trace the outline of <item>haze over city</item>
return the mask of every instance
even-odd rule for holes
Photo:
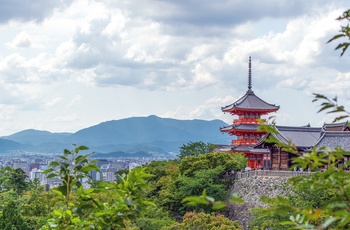
[[[318,126],[333,120],[323,114],[316,114],[318,107],[312,101],[312,92],[321,93],[331,97],[338,96],[344,105],[350,107],[348,92],[350,84],[349,53],[340,58],[340,51],[334,51],[337,43],[325,43],[339,31],[341,23],[335,19],[348,7],[345,0],[276,1],[216,1],[212,0],[166,1],[110,1],[106,0],[48,1],[39,0],[31,1],[2,1],[0,12],[0,118],[1,126],[0,135],[8,135],[26,129],[36,129],[54,132],[71,132],[106,121],[134,116],[154,115],[179,119],[220,119],[228,123],[232,123],[232,116],[221,113],[221,107],[233,103],[247,91],[248,57],[252,57],[253,92],[266,101],[280,106],[280,110],[276,113],[278,125],[301,125],[309,124]]]

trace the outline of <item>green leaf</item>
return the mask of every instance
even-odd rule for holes
[[[56,216],[61,216],[64,214],[59,210],[53,210],[53,214]]]
[[[237,203],[242,203],[245,201],[241,198],[237,197],[232,197],[230,200],[230,202]]]
[[[220,210],[226,208],[226,204],[224,202],[218,201],[216,202],[214,202],[212,208],[214,210]]]
[[[187,197],[183,199],[182,198],[182,203],[186,203],[187,205],[196,206],[202,204],[206,205],[210,203],[205,199],[205,198],[197,196],[191,196]]]
[[[84,166],[81,168],[82,173],[83,172],[98,171],[100,171],[100,168],[98,166],[91,164],[88,165]]]
[[[55,173],[52,173],[48,175],[45,177],[49,179],[52,178],[59,176]]]
[[[322,224],[322,228],[325,229],[326,229],[338,219],[335,217],[331,217],[329,218]]]
[[[42,172],[43,174],[47,174],[55,170],[51,168],[50,168],[48,169],[47,169]]]

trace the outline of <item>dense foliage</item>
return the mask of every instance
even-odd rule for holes
[[[223,200],[227,199],[227,185],[222,176],[232,171],[244,167],[247,160],[240,154],[231,154],[219,152],[213,153],[203,153],[185,157],[181,160],[155,161],[143,167],[139,167],[130,171],[124,170],[116,172],[118,179],[114,182],[92,181],[90,175],[90,171],[100,171],[94,161],[89,161],[90,154],[81,154],[89,148],[82,146],[76,146],[73,150],[64,150],[58,161],[52,161],[45,172],[48,178],[57,178],[62,183],[46,192],[43,187],[39,185],[37,180],[27,182],[25,173],[20,169],[14,169],[7,167],[0,170],[0,178],[1,187],[0,196],[0,218],[1,222],[0,229],[117,229],[160,229],[174,226],[188,225],[190,221],[189,217],[182,218],[189,211],[197,211],[196,218],[204,218],[202,212],[210,213],[214,210],[210,204],[205,204],[195,207],[183,202],[184,198],[194,195],[200,195],[204,190],[216,199]],[[231,222],[222,216],[210,215],[214,222],[233,227],[224,229],[239,229],[237,223]],[[176,225],[177,221],[182,221],[180,225]]]
[[[194,230],[192,229],[199,230],[209,230],[207,229],[214,230],[243,230],[243,228],[237,224],[237,221],[233,221],[220,214],[207,214],[202,212],[202,213],[189,212],[184,215],[183,221],[179,223],[175,223],[172,225],[166,228],[163,229],[166,230]]]
[[[238,170],[243,169],[246,165],[247,159],[241,154],[233,154],[222,152],[216,152],[214,153],[200,154],[198,155],[185,157],[179,161],[159,162],[154,162],[147,166],[150,173],[155,174],[155,178],[150,178],[150,182],[153,184],[148,194],[149,197],[163,209],[169,212],[170,216],[179,219],[188,211],[202,211],[209,212],[213,211],[211,205],[204,205],[192,206],[182,202],[183,199],[189,196],[201,195],[204,189],[208,194],[217,200],[226,200],[228,195],[228,185],[224,179],[223,175],[230,173],[234,170]]]

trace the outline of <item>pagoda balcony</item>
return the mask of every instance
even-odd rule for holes
[[[258,143],[258,140],[252,139],[242,139],[238,140],[232,140],[231,144],[234,145],[253,145]]]
[[[237,119],[233,120],[233,124],[260,124],[260,122],[255,118],[240,118],[242,119]],[[263,122],[266,122],[266,120],[262,119]]]

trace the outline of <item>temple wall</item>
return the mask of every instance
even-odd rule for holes
[[[279,170],[279,166],[280,168],[280,170],[288,170],[290,166],[289,163],[289,157],[288,153],[284,152],[281,152],[281,155],[279,156],[278,152],[274,152],[272,155],[272,162],[271,160],[272,166],[271,164],[272,170]],[[278,158],[281,157],[281,159]],[[279,162],[280,160],[280,164]]]

